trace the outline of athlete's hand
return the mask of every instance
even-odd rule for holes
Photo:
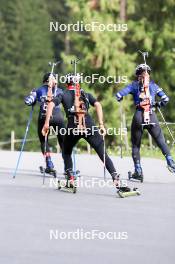
[[[105,129],[104,124],[99,124],[99,130],[101,135],[103,135],[103,138],[106,134],[106,127]]]
[[[25,97],[24,101],[26,105],[30,106],[33,105],[34,101],[32,97],[30,96],[26,96],[28,97]]]
[[[156,108],[160,108],[161,106],[161,102],[156,102],[155,105]]]
[[[119,94],[121,93],[117,93],[116,96],[117,101],[119,102],[123,100],[123,96],[121,95]]]
[[[45,123],[42,129],[42,135],[45,136],[48,134],[49,130],[49,124]]]

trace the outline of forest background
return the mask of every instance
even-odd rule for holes
[[[167,121],[173,123],[175,119],[174,105],[175,101],[175,66],[175,4],[174,0],[148,0],[144,1],[139,0],[24,0],[0,0],[0,30],[1,34],[0,47],[0,149],[10,149],[11,130],[15,132],[15,138],[22,139],[24,135],[27,121],[29,117],[30,108],[24,104],[24,97],[29,94],[32,89],[41,86],[43,73],[50,71],[48,61],[60,60],[64,61],[54,71],[60,76],[72,71],[71,59],[79,57],[78,72],[88,75],[97,74],[104,76],[127,76],[127,83],[117,82],[112,84],[95,82],[94,84],[82,84],[83,89],[95,95],[102,104],[104,110],[105,126],[118,128],[127,126],[129,136],[121,139],[120,136],[108,136],[106,142],[111,152],[116,154],[120,152],[121,142],[126,155],[130,149],[130,129],[134,108],[131,95],[124,98],[121,105],[117,102],[114,96],[116,92],[134,79],[135,67],[144,60],[137,50],[148,51],[149,55],[147,62],[151,67],[152,71],[151,77],[166,93],[170,98],[170,102],[163,111]],[[68,25],[77,23],[78,21],[85,24],[94,21],[105,24],[127,24],[127,31],[84,31],[80,32],[66,31],[50,31],[50,22]],[[38,106],[35,106],[34,115],[27,138],[37,138],[37,126]],[[142,146],[146,155],[150,156],[150,149],[154,156],[156,149],[145,132]],[[39,151],[40,147],[38,140],[26,143],[25,150]],[[171,145],[171,140],[164,124],[162,126],[166,139]],[[56,139],[52,139],[53,151],[56,151]],[[80,142],[79,146],[82,150],[86,148],[86,143]],[[20,143],[15,143],[15,149],[19,151]],[[170,124],[173,134],[175,126]],[[93,108],[91,112],[95,119]],[[63,89],[65,85],[60,84]]]

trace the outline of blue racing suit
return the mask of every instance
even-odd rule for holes
[[[169,149],[166,143],[161,129],[156,115],[154,110],[150,115],[150,123],[155,124],[153,125],[143,126],[144,120],[143,113],[143,109],[139,106],[141,101],[140,97],[141,89],[142,84],[137,81],[133,81],[133,82],[129,84],[121,90],[115,95],[117,100],[121,101],[125,95],[131,94],[133,96],[133,100],[136,107],[136,111],[133,117],[131,128],[132,153],[132,157],[136,168],[139,163],[140,165],[140,149],[142,136],[143,132],[143,128],[146,128],[151,135],[166,158],[168,163],[168,159],[172,159]],[[167,95],[165,93],[154,81],[150,81],[149,87],[150,97],[150,103],[152,109],[155,105],[159,107],[164,106],[168,103],[169,99]],[[160,97],[160,101],[156,103],[156,96]]]
[[[38,135],[40,140],[42,153],[46,155],[46,159],[48,157],[49,159],[50,155],[50,148],[47,139],[46,150],[46,154],[45,151],[45,138],[42,134],[42,130],[43,126],[44,126],[48,103],[47,102],[47,97],[48,87],[47,85],[43,85],[37,89],[33,89],[29,95],[24,100],[27,105],[32,105],[36,103],[37,101],[40,105],[40,109],[38,119]],[[52,126],[56,132],[57,130],[58,132],[57,137],[60,147],[62,151],[63,158],[64,160],[63,141],[63,135],[61,135],[60,130],[60,129],[64,128],[65,129],[64,119],[61,111],[60,106],[55,106],[53,110],[52,116],[50,120],[50,126]],[[52,89],[52,93],[53,97],[54,98],[58,96],[63,93],[62,89],[56,87]]]
[[[122,100],[123,96],[125,96],[129,94],[132,94],[134,102],[136,106],[139,105],[140,101],[140,98],[139,98],[141,90],[140,92],[141,85],[138,81],[134,81],[130,84],[129,84],[121,90],[116,94],[116,97],[118,101]],[[150,96],[150,100],[151,106],[154,106],[156,102],[156,96],[160,97],[161,101],[159,103],[161,104],[158,106],[163,106],[167,104],[169,100],[168,96],[164,93],[163,89],[158,86],[154,81],[150,81],[149,88]]]
[[[47,101],[46,103],[47,98],[48,86],[46,85],[42,85],[41,87],[32,90],[29,96],[25,97],[25,102],[27,105],[31,105],[37,103],[35,102],[39,102],[40,104],[40,109],[39,116],[41,117],[46,115],[47,107]],[[54,98],[60,94],[62,93],[62,89],[56,87],[54,88],[53,89],[53,98]],[[53,111],[53,115],[61,111],[60,108],[60,106],[56,106]]]

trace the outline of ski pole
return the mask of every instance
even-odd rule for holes
[[[175,141],[174,137],[171,130],[170,129],[167,123],[161,110],[160,111],[160,107],[157,107],[160,114],[163,120],[165,125],[166,125],[168,131],[173,141],[172,143],[172,147],[174,145]]]
[[[140,52],[142,54],[144,61],[145,67],[147,65],[146,61],[146,57],[148,57],[148,52],[143,52],[139,50],[137,51]],[[147,72],[147,69],[146,70]]]
[[[104,172],[104,180],[106,183],[106,147],[105,140],[105,136],[103,133],[103,143],[104,145],[103,158]]]
[[[44,149],[44,157],[46,160],[46,153],[47,151],[46,152],[47,148],[47,143],[48,137],[47,139],[48,133],[48,131],[45,135]],[[44,168],[43,179],[43,186],[45,183],[45,175],[46,173]]]
[[[19,165],[21,157],[23,151],[27,136],[29,129],[33,114],[34,107],[32,104],[32,108],[30,112],[29,118],[27,124],[25,133],[24,137],[22,141],[21,149],[19,155],[16,166],[13,176],[14,180],[15,179]]]
[[[120,120],[121,118],[120,127],[120,154],[121,160],[123,157],[123,146],[122,142],[123,144],[122,132],[122,128],[123,116],[123,112],[121,102],[120,103],[120,108],[119,106],[120,114]]]
[[[76,168],[76,153],[75,148],[74,146],[72,155],[73,157],[73,173],[75,177],[76,175],[76,171],[77,173]],[[72,60],[71,59],[71,64],[74,65],[74,76],[76,76],[77,72],[77,65],[78,61],[80,61],[79,57],[78,59]],[[74,81],[74,97],[76,94],[76,85]]]
[[[54,70],[55,66],[56,66],[63,61],[58,61],[56,62],[49,62],[48,65],[51,66],[51,73],[49,77],[49,81],[53,76]],[[44,158],[46,159],[47,142],[48,140],[48,131],[45,135],[44,150]],[[44,169],[43,178],[43,186],[45,183],[45,175],[46,173]],[[47,96],[48,97],[52,96],[52,91],[51,94],[49,90],[48,89]]]
[[[54,71],[54,69],[58,64],[62,62],[63,61],[58,61],[56,62],[49,62],[48,65],[51,66],[51,73],[49,77],[49,84],[51,79],[52,79]],[[49,95],[49,94],[48,93],[48,95]]]
[[[55,66],[56,66],[63,61],[60,61],[62,60],[55,62],[49,62],[48,65],[51,66],[51,77],[53,74],[54,70]]]
[[[72,155],[73,157],[73,173],[75,177],[76,175],[76,150],[74,146]]]

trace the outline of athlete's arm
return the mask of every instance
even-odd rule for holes
[[[156,84],[157,88],[157,94],[160,98],[161,99],[160,102],[157,103],[157,106],[161,107],[166,105],[169,101],[169,98],[165,93],[162,88],[161,88],[157,85]]]
[[[98,120],[99,124],[99,125],[103,125],[103,112],[102,107],[100,103],[101,102],[96,101],[98,102],[95,102],[94,106],[96,110]]]
[[[93,94],[87,94],[88,100],[91,106],[92,104],[93,108],[94,106],[96,111],[99,124],[99,126],[103,135],[107,134],[106,133],[106,132],[103,121],[103,112],[102,107],[100,103],[101,102],[96,101],[98,100],[91,95]]]
[[[97,102],[94,103],[94,106],[96,110],[97,114],[98,121],[99,123],[99,127],[101,131],[101,132],[103,135],[104,137],[106,134],[106,130],[104,126],[103,119],[103,112],[102,108],[101,103],[97,101]]]
[[[52,101],[48,102],[48,105],[46,115],[45,123],[42,130],[42,133],[44,136],[48,134],[49,129],[49,125],[50,117],[52,116],[53,108],[61,103],[62,99],[62,94],[61,94],[57,97],[55,97]]]
[[[88,93],[87,96],[88,100],[91,106],[92,105],[94,107],[95,107],[97,114],[99,125],[100,125],[102,124],[103,126],[103,112],[102,107],[100,103],[101,102],[98,102],[96,98],[94,98],[92,94]]]
[[[132,83],[128,85],[118,92],[117,92],[115,96],[116,96],[117,101],[121,101],[123,98],[123,96],[125,96],[131,93],[132,93],[133,86]]]
[[[24,99],[25,104],[29,106],[34,105],[36,101],[37,97],[37,90],[35,89],[33,89],[30,94],[31,95],[26,96]]]
[[[53,109],[55,106],[55,105],[52,101],[48,103],[47,111],[46,116],[45,123],[43,127],[42,132],[43,136],[47,135],[49,130],[49,124],[50,118],[52,115]]]

